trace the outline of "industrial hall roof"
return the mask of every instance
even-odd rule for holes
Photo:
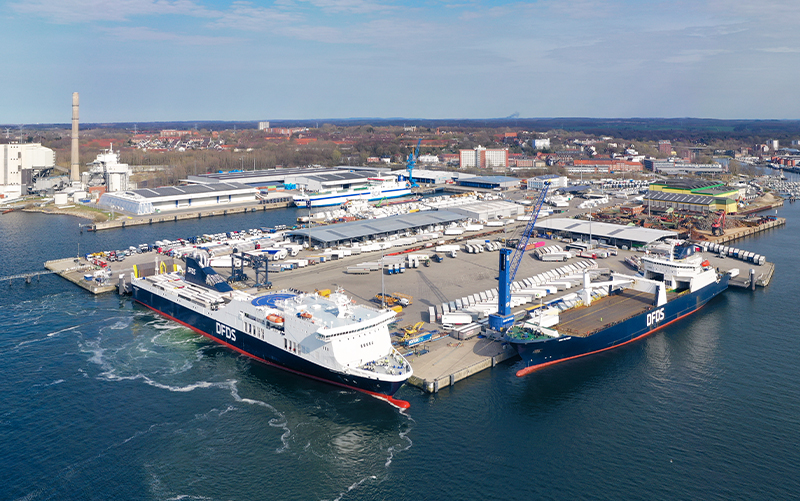
[[[371,173],[355,172],[338,172],[334,173],[318,173],[307,175],[301,175],[306,178],[322,182],[339,181],[349,181],[361,179],[366,179]]]
[[[316,242],[325,246],[347,241],[356,240],[421,228],[433,225],[446,224],[464,219],[463,215],[444,210],[425,211],[376,219],[372,219],[349,222],[290,231],[288,235],[292,237],[298,237]]]
[[[714,203],[714,198],[710,196],[684,194],[678,193],[670,193],[655,191],[648,191],[646,195],[642,198],[646,200],[663,201],[687,204],[700,205],[709,205]]]
[[[463,179],[459,178],[459,181],[466,181],[472,183],[485,183],[489,184],[494,183],[506,183],[511,182],[516,183],[520,182],[520,179],[512,177],[506,176],[494,175],[496,176],[478,176],[466,178]]]
[[[202,185],[190,185],[169,187],[151,188],[132,190],[132,192],[145,198],[150,198],[169,197],[185,195],[208,195],[214,193],[242,190],[246,192],[253,192],[254,188],[243,183],[231,182],[218,183]]]
[[[571,232],[583,235],[591,235],[593,239],[599,238],[610,239],[646,244],[654,242],[666,237],[677,237],[677,232],[660,230],[635,226],[627,226],[609,223],[562,218],[549,218],[535,223],[535,230]]]
[[[695,190],[714,186],[718,186],[723,183],[716,181],[712,181],[697,179],[677,178],[679,179],[671,179],[652,183],[652,184],[659,185],[674,189]],[[681,168],[680,163],[674,167]]]

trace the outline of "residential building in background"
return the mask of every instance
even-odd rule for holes
[[[480,146],[473,149],[463,149],[459,151],[461,168],[475,168],[504,170],[508,168],[509,163],[508,158],[508,148],[490,149]]]
[[[597,158],[588,160],[580,159],[573,160],[572,165],[567,166],[567,171],[572,174],[580,173],[601,174],[610,174],[622,172],[639,172],[643,170],[643,166],[641,162],[630,161],[622,159]]]
[[[437,155],[420,155],[417,159],[419,163],[424,164],[437,164],[441,161]]]
[[[543,138],[541,139],[533,139],[532,142],[532,147],[535,149],[549,149],[551,145],[550,142],[550,138]]]
[[[723,174],[727,172],[726,167],[720,163],[700,164],[686,162],[652,159],[644,159],[644,168],[649,171],[669,175],[686,175],[690,174],[694,175],[703,174]]]
[[[662,156],[668,157],[672,155],[672,148],[670,140],[659,140],[658,144],[658,148],[659,152]]]
[[[268,121],[260,121],[258,124],[258,130],[262,131],[270,128],[270,122]]]

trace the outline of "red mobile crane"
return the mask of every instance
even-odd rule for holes
[[[724,210],[714,214],[718,217],[712,224],[712,236],[719,236],[724,235],[724,231],[725,219],[726,212]]]

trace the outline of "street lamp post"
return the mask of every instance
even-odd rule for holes
[[[381,304],[382,309],[385,309],[385,290],[384,277],[385,273],[384,266],[384,254],[382,251],[381,261],[381,265],[380,269],[381,273]]]

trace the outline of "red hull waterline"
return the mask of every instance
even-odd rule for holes
[[[301,372],[276,364],[264,359],[257,357],[223,341],[177,319],[150,306],[140,302],[144,306],[153,311],[194,331],[233,350],[265,364],[305,377],[326,383],[346,388],[364,393],[387,402],[397,408],[403,410],[410,408],[410,403],[402,400],[396,399],[391,396],[368,391],[321,378]]]
[[[694,313],[700,309],[698,308],[681,316],[637,337],[618,345],[612,346],[602,349],[554,361],[527,367],[516,372],[516,377],[522,377],[543,368],[563,362],[614,349],[639,340],[650,335],[655,332],[673,323]]]

